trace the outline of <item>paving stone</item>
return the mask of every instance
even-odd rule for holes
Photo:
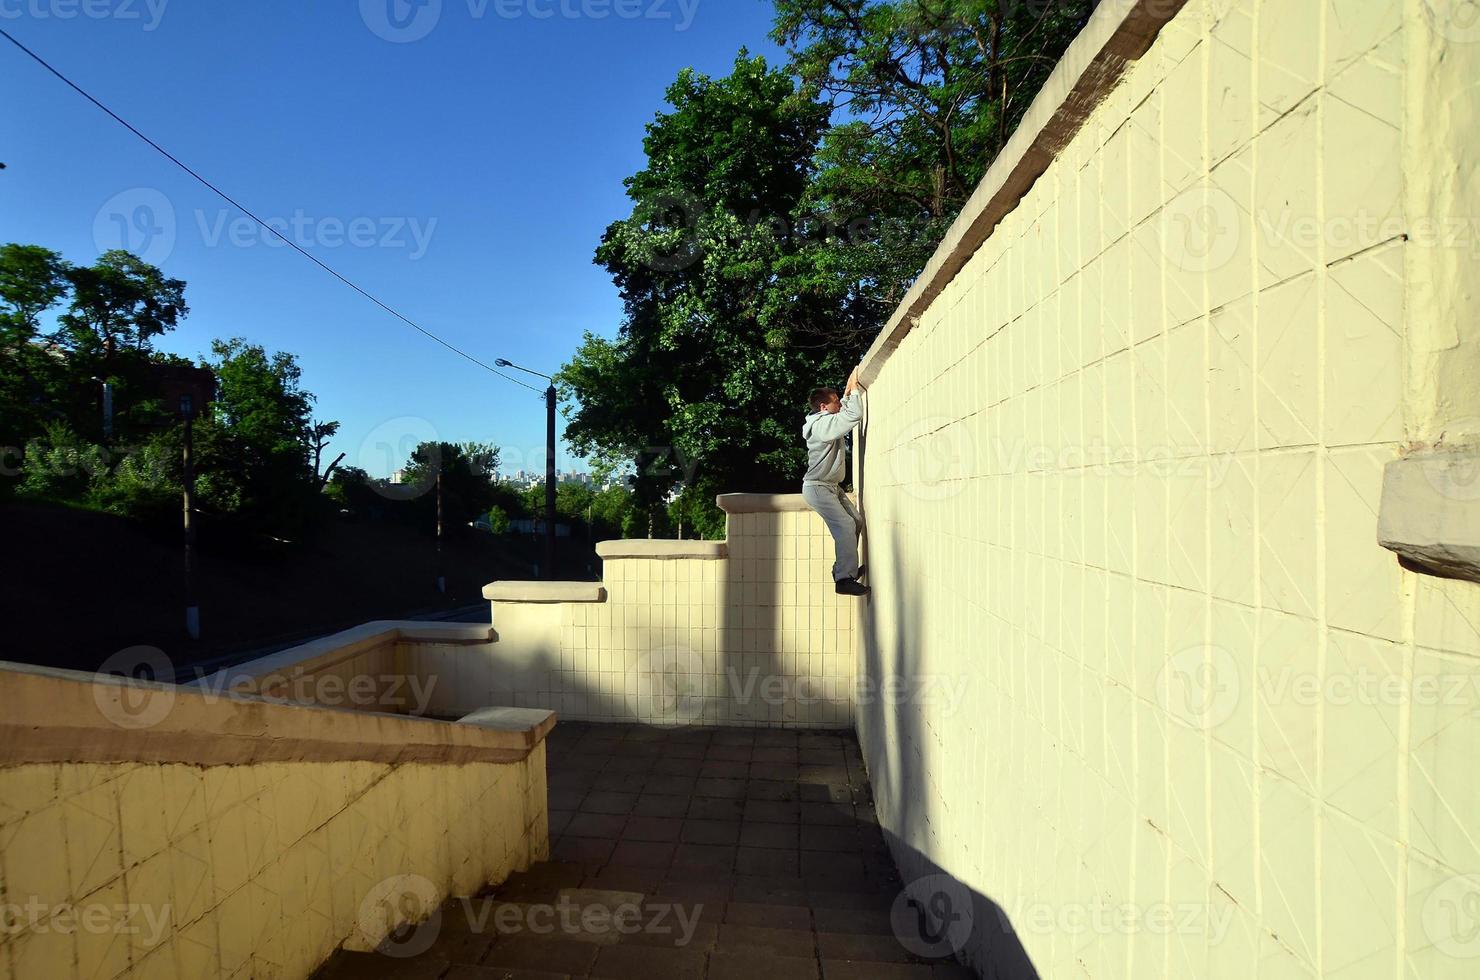
[[[800,847],[804,850],[846,852],[856,853],[860,851],[858,840],[851,825],[842,826],[824,825],[807,825],[804,821],[800,828]]]
[[[622,831],[628,820],[626,816],[582,812],[576,814],[570,821],[565,831],[565,835],[573,837],[616,839],[622,835]]]
[[[671,842],[654,842],[634,840],[620,840],[609,858],[612,865],[633,866],[647,868],[666,868],[674,858],[675,844]]]
[[[799,813],[798,804],[794,802],[776,801],[746,800],[744,807],[744,818],[746,822],[793,823],[799,822]]]
[[[819,973],[818,961],[812,957],[777,956],[763,953],[750,952],[716,951],[710,955],[707,980],[817,980]]]
[[[581,803],[580,810],[584,812],[627,815],[631,812],[637,799],[637,793],[601,791],[592,791]]]
[[[689,796],[693,794],[696,780],[693,774],[688,775],[656,775],[648,777],[644,787],[645,792],[673,795]]]
[[[753,763],[782,763],[796,766],[798,762],[798,752],[796,748],[789,746],[758,745],[753,749],[750,760]]]
[[[569,980],[569,974],[561,973],[553,973],[541,970],[531,970],[463,965],[454,965],[444,980]]]
[[[822,959],[822,972],[823,980],[931,980],[931,970],[929,966],[914,964],[884,963],[869,961],[832,960],[826,958]]]
[[[736,877],[732,891],[732,900],[737,901],[807,906],[809,902],[808,893],[803,882],[795,876],[769,875],[742,875]]]
[[[732,902],[725,907],[724,921],[731,924],[795,930],[811,930],[812,918],[808,907],[765,903]]]
[[[705,756],[706,760],[751,762],[753,749],[748,745],[721,744],[711,744]]]
[[[687,816],[693,819],[725,820],[736,821],[740,820],[747,810],[747,804],[743,800],[716,798],[695,798],[690,801]]]
[[[574,810],[552,810],[548,811],[548,833],[552,839],[560,836],[574,814]]]
[[[808,956],[817,954],[817,946],[814,934],[808,929],[789,929],[733,924],[728,922],[721,925],[716,949],[724,951],[744,951],[765,952],[777,955]]]
[[[598,951],[604,951],[618,947],[602,947],[595,944],[563,939],[518,935],[500,937],[492,946],[481,965],[488,967],[502,967],[532,970],[540,970],[582,976],[588,973]]]
[[[708,778],[745,778],[749,776],[750,766],[748,762],[740,761],[729,761],[705,760],[700,767],[698,776]]]
[[[633,815],[668,817],[684,817],[690,806],[690,798],[686,796],[676,796],[645,793],[638,798],[632,810]]]
[[[606,980],[702,980],[706,963],[706,955],[703,951],[623,944],[614,946],[602,947],[590,972],[591,977]]]
[[[665,756],[658,759],[653,766],[652,775],[664,775],[683,776],[692,778],[697,768],[692,758]]]
[[[674,857],[674,866],[694,869],[730,871],[734,866],[736,846],[689,843],[680,843]]]
[[[746,797],[747,787],[747,780],[743,779],[720,778],[714,777],[701,777],[696,780],[693,795],[700,797],[713,798],[740,799]]]
[[[793,764],[751,762],[748,775],[753,779],[794,782],[798,781],[799,771],[797,766]]]
[[[749,847],[742,847],[737,851],[735,869],[737,874],[771,876],[795,876],[800,868],[798,853],[795,849],[788,849]]]
[[[622,834],[623,839],[630,840],[672,842],[677,841],[684,821],[675,817],[655,817],[636,815],[628,819]]]
[[[686,843],[731,845],[738,843],[740,832],[740,821],[690,819],[684,821],[681,833],[680,840]]]
[[[894,935],[818,932],[817,944],[823,959],[850,960],[866,960],[872,962],[910,962],[913,958]]]
[[[748,799],[768,801],[793,801],[799,799],[799,786],[794,782],[763,779],[751,779],[747,781],[744,795]]]
[[[585,864],[598,865],[605,863],[609,858],[617,841],[600,839],[562,836],[552,848],[552,857],[556,860],[564,862],[577,862]]]
[[[855,823],[854,808],[850,803],[802,803],[800,809],[801,823],[823,826],[850,826]]]
[[[741,827],[740,842],[742,847],[760,847],[789,849],[796,850],[799,845],[799,827],[794,824],[777,824],[753,822],[744,822]]]
[[[887,910],[876,908],[865,909],[816,907],[813,911],[817,932],[848,934],[857,934],[894,935],[890,914]]]
[[[440,956],[429,955],[413,958],[397,958],[371,952],[351,952],[340,950],[315,974],[315,980],[396,980],[437,980],[449,967],[448,961]]]

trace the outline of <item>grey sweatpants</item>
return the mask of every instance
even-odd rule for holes
[[[858,537],[863,529],[863,519],[851,501],[837,484],[804,483],[802,492],[805,502],[822,517],[834,540],[836,560],[833,566],[834,581],[856,577],[859,568]]]

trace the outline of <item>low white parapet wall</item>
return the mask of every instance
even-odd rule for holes
[[[414,674],[436,678],[430,711],[453,717],[482,704],[554,708],[564,719],[680,724],[848,728],[852,725],[855,599],[835,595],[832,579],[833,543],[821,519],[807,508],[800,495],[730,494],[718,499],[729,515],[727,541],[628,540],[601,542],[597,549],[605,564],[601,583],[495,582],[484,591],[491,602],[495,642],[465,647],[425,642],[406,646]]]
[[[544,740],[555,720],[552,714],[485,710],[462,724],[297,704],[197,685],[174,685],[0,663],[0,855],[9,915],[0,936],[0,975],[7,977],[304,977],[339,948],[374,950],[392,926],[430,914],[448,896],[470,896],[549,856]]]

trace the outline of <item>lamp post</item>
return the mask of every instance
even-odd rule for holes
[[[183,504],[185,604],[187,634],[193,639],[199,639],[200,633],[198,601],[195,594],[194,561],[195,529],[193,519],[194,463],[193,454],[193,425],[194,407],[192,394],[182,394],[179,401],[179,412],[183,419]]]
[[[547,416],[546,463],[545,487],[546,493],[546,520],[544,554],[545,578],[554,578],[556,502],[556,392],[552,377],[529,369],[500,358],[494,362],[499,367],[510,368],[543,378],[550,382],[545,392]]]

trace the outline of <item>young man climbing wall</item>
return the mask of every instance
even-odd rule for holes
[[[865,569],[859,565],[858,539],[863,527],[863,519],[840,485],[847,472],[847,452],[846,437],[862,420],[862,389],[855,368],[840,399],[836,389],[824,387],[813,390],[809,400],[811,412],[807,417],[802,430],[808,453],[808,467],[803,483],[803,498],[822,517],[835,542],[835,561],[832,571],[836,592],[840,594],[862,596],[869,594],[870,588],[858,582]]]

